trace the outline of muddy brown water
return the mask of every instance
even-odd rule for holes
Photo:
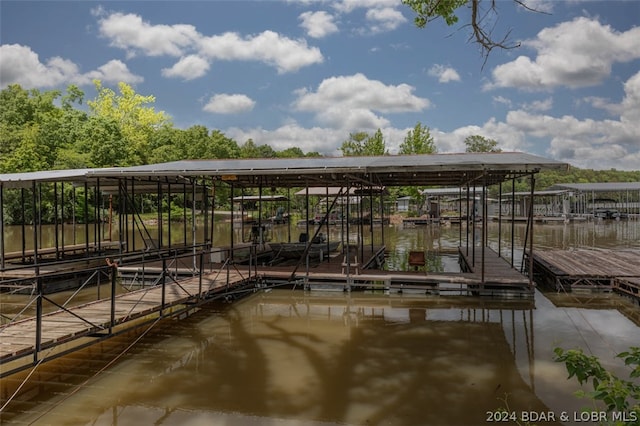
[[[579,420],[580,411],[591,403],[573,395],[580,385],[568,379],[564,366],[553,361],[553,347],[580,348],[600,358],[606,367],[627,378],[629,371],[614,355],[640,343],[640,328],[624,314],[639,307],[615,295],[549,294],[537,291],[533,301],[423,295],[416,293],[377,293],[309,292],[282,290],[261,291],[232,303],[212,303],[188,318],[167,320],[109,340],[38,367],[15,398],[0,413],[1,424],[102,425],[158,424],[177,425],[472,425],[493,423],[512,424],[533,418],[535,424],[595,424]],[[602,247],[640,248],[638,222],[536,226],[535,244],[542,248]],[[404,252],[418,246],[434,251],[457,245],[458,229],[433,227],[407,229],[387,227],[384,238],[393,243],[391,265],[402,265]],[[31,372],[25,372],[3,379],[0,394],[3,405]],[[445,269],[456,267],[446,259],[438,265]],[[501,423],[504,408],[514,417]],[[516,226],[516,241],[523,236],[522,228]],[[492,225],[490,239],[496,235]]]

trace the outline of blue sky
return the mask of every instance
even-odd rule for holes
[[[131,84],[139,94],[156,96],[155,108],[170,114],[176,127],[185,128],[197,124],[220,130],[241,144],[251,137],[257,144],[269,144],[278,150],[294,147],[335,156],[351,132],[382,130],[390,153],[395,153],[409,130],[418,122],[430,128],[440,153],[464,151],[464,138],[475,133],[497,140],[502,150],[529,152],[587,168],[639,170],[640,162],[640,1],[530,1],[526,4],[546,13],[531,13],[509,0],[497,1],[497,13],[486,17],[498,39],[510,30],[510,40],[522,46],[509,50],[494,50],[485,63],[478,46],[469,41],[468,8],[459,9],[460,24],[449,27],[437,20],[422,30],[413,25],[413,12],[398,0],[204,1],[103,1],[4,1],[0,2],[0,88],[16,82],[26,88],[65,89],[69,83],[79,85],[89,100],[96,95],[91,79],[97,78],[114,88],[120,80]]]

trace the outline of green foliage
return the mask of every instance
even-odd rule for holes
[[[577,392],[578,396],[583,396],[603,403],[608,412],[616,412],[629,413],[630,422],[618,424],[636,425],[640,417],[640,386],[632,381],[621,379],[603,367],[597,357],[585,355],[581,349],[566,350],[554,348],[555,361],[564,363],[569,374],[568,379],[575,377],[581,385],[591,383],[592,392]],[[629,351],[620,353],[616,357],[624,360],[625,365],[634,367],[630,374],[630,378],[640,378],[640,347],[631,347]]]
[[[388,155],[384,138],[381,130],[377,129],[376,133],[372,136],[365,132],[358,132],[349,134],[349,139],[343,142],[340,149],[341,149],[343,156],[375,156]]]
[[[409,6],[417,14],[413,21],[418,28],[424,28],[428,22],[441,17],[446,23],[448,25],[452,25],[458,22],[458,17],[455,13],[456,10],[470,1],[468,0],[402,0],[402,4]]]
[[[152,133],[170,120],[164,112],[156,112],[150,104],[156,101],[154,96],[144,96],[136,93],[131,86],[123,82],[118,83],[119,95],[112,90],[103,86],[99,80],[94,80],[95,89],[98,93],[95,99],[87,102],[93,116],[118,123],[120,133],[126,142],[125,146],[127,163],[122,165],[144,164],[148,161],[149,147]]]
[[[410,130],[399,148],[399,153],[404,155],[421,154],[433,154],[437,152],[434,139],[430,132],[430,128],[418,122],[415,126],[413,130]]]
[[[501,152],[501,150],[498,146],[498,142],[492,139],[486,138],[480,135],[472,135],[465,138],[464,142],[466,146],[466,152],[472,153],[493,152]]]
[[[265,144],[258,146],[252,139],[248,139],[244,144],[240,146],[239,151],[239,158],[274,158],[277,156],[275,151],[270,146]]]

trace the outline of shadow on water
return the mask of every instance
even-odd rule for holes
[[[512,410],[529,410],[539,412],[546,409],[514,362],[514,349],[506,337],[512,333],[503,318],[511,315],[508,303],[502,308],[481,309],[458,301],[453,309],[444,298],[412,298],[395,301],[385,296],[353,296],[337,294],[323,297],[277,289],[269,293],[260,293],[232,305],[213,305],[182,321],[163,321],[100,375],[83,384],[125,348],[127,338],[83,351],[41,367],[35,385],[4,413],[3,422],[30,422],[39,417],[35,424],[182,424],[188,419],[196,424],[281,424],[275,419],[301,424],[361,424],[366,425],[483,424],[488,412],[505,407],[504,397]]]

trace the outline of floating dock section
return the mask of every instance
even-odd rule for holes
[[[52,359],[110,337],[164,317],[174,316],[188,311],[216,297],[225,297],[242,290],[248,283],[252,288],[256,280],[233,269],[228,270],[214,271],[178,281],[167,278],[160,284],[115,296],[115,279],[112,285],[112,297],[70,307],[60,306],[56,311],[12,322],[0,327],[0,378],[44,361]]]
[[[640,250],[576,249],[574,250],[560,250],[536,251],[533,255],[533,271],[536,282],[546,287],[559,291],[570,291],[578,289],[586,289],[604,291],[614,291],[631,297],[640,302]]]

